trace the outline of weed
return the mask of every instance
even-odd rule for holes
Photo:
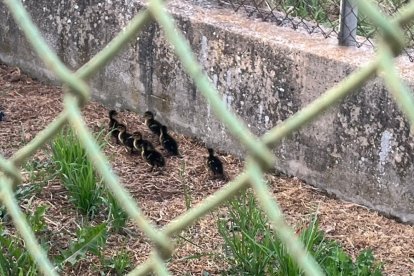
[[[103,201],[108,208],[108,223],[110,223],[112,229],[116,232],[120,232],[125,226],[128,219],[128,215],[127,214],[122,208],[116,200],[109,191],[106,191],[106,196],[107,197],[103,198]]]
[[[219,233],[223,237],[225,244],[225,250],[231,269],[227,271],[228,275],[302,275],[304,274],[293,259],[288,253],[286,248],[277,236],[272,228],[263,212],[259,209],[252,194],[248,193],[230,201],[228,205],[230,220],[230,225],[225,220],[219,220],[218,225]],[[353,275],[364,276],[373,275],[377,276],[382,275],[382,265],[376,263],[370,250],[362,251],[354,263],[350,256],[346,254],[337,242],[326,239],[323,232],[319,228],[316,214],[299,236],[308,251],[321,266],[327,275]]]
[[[13,235],[5,229],[3,225],[0,221],[0,275],[38,275],[37,267],[30,254],[24,246],[24,241],[20,237]],[[38,236],[46,230],[46,224],[43,217],[47,207],[39,206],[30,217],[28,215],[28,222],[36,236]],[[45,243],[42,243],[43,247],[46,247]]]
[[[85,215],[92,217],[98,214],[102,207],[106,207],[108,211],[108,222],[113,230],[117,232],[121,230],[126,224],[128,217],[126,213],[121,207],[108,190],[102,185],[102,180],[96,174],[92,162],[86,157],[86,152],[76,136],[71,129],[64,129],[55,139],[52,144],[53,159],[59,168],[59,175],[64,185],[69,192],[71,200],[78,209]],[[101,130],[95,137],[103,148],[104,145],[104,130]]]
[[[281,6],[285,11],[285,12],[294,17],[298,17],[313,20],[319,23],[327,23],[333,21],[333,17],[336,17],[336,21],[338,19],[338,15],[331,12],[333,6],[339,7],[341,1],[337,0],[327,0],[323,1],[317,0],[284,0],[280,1],[274,0],[271,4],[276,7]]]
[[[70,263],[72,266],[85,257],[86,253],[89,252],[99,257],[107,239],[107,226],[105,222],[101,224],[96,226],[88,226],[81,228],[77,231],[77,237],[75,241],[70,244],[68,249],[61,251],[60,255],[56,257],[57,265],[58,269],[59,268],[63,267],[66,263]]]
[[[60,177],[65,187],[69,192],[71,200],[81,213],[88,216],[93,217],[97,212],[101,203],[102,193],[102,189],[101,180],[98,179],[95,174],[92,162],[87,158],[85,150],[74,133],[70,128],[66,128],[59,133],[53,141],[51,145],[54,160],[58,167]],[[102,131],[97,136],[98,140],[102,136]]]
[[[57,172],[52,169],[54,169],[54,165],[52,161],[48,160],[42,162],[37,160],[30,160],[24,164],[22,174],[25,180],[24,182],[29,183],[33,185],[37,185],[39,190],[46,185],[49,180],[53,179],[57,176]]]
[[[23,166],[22,174],[26,184],[21,184],[17,186],[15,192],[14,190],[14,195],[17,201],[20,202],[32,196],[36,193],[40,192],[42,188],[46,185],[48,181],[56,177],[56,173],[52,173],[52,167],[50,162],[39,162],[35,160],[27,161]],[[0,221],[8,221],[8,217],[7,212],[5,206],[0,205]]]
[[[105,259],[104,257],[101,261],[101,263],[105,270],[113,273],[116,275],[124,275],[132,266],[132,261],[130,256],[127,251],[122,250],[122,251],[118,253],[110,259]],[[107,275],[106,273],[103,275]]]
[[[30,185],[21,185],[17,186],[16,191],[15,189],[14,195],[17,201],[20,201],[27,198],[37,191],[39,191],[41,187],[37,185],[33,184],[28,184]],[[5,206],[0,204],[0,222],[3,221],[8,221],[9,219],[7,212],[7,210]]]

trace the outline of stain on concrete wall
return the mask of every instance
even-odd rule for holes
[[[322,40],[266,23],[253,21],[243,16],[224,9],[200,7],[187,2],[171,1],[169,6],[204,70],[228,107],[236,113],[256,135],[261,135],[291,116],[348,75],[372,56],[370,52],[337,47],[335,40]],[[348,97],[341,105],[325,112],[321,118],[285,139],[274,150],[278,157],[277,168],[338,196],[370,207],[409,222],[414,222],[413,150],[414,142],[409,133],[407,122],[393,102],[381,81],[375,78]],[[155,111],[160,120],[179,132],[200,137],[209,144],[238,155],[244,153],[238,142],[229,135],[191,80],[184,72],[179,61],[157,25],[152,23],[117,57],[90,80],[94,98],[112,107],[133,110],[140,113],[148,109]],[[50,45],[70,68],[77,69],[107,44],[144,5],[138,1],[41,1],[25,0],[25,4]],[[54,77],[36,57],[4,7],[0,3],[0,61],[19,66],[35,77],[56,81]],[[405,78],[410,79],[410,63],[402,69]]]

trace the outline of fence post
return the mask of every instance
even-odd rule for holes
[[[344,46],[356,46],[357,42],[356,39],[356,35],[358,20],[357,21],[358,10],[355,1],[351,0],[341,0],[340,7],[340,28],[338,36],[339,45]]]

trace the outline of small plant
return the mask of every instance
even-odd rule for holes
[[[30,254],[24,246],[24,241],[20,237],[10,234],[3,226],[1,222],[0,225],[0,275],[38,275],[37,267]],[[33,215],[28,216],[28,222],[36,236],[41,235],[46,229],[46,224],[43,217],[47,207],[41,206],[34,211]],[[46,247],[44,242],[42,246]]]
[[[288,253],[286,248],[277,236],[271,227],[265,215],[258,207],[252,194],[248,193],[230,201],[228,205],[230,220],[230,225],[225,220],[219,220],[218,225],[219,233],[224,238],[226,255],[231,267],[227,274],[234,275],[304,275],[303,271],[301,270],[293,259]],[[337,242],[326,239],[323,232],[319,228],[317,218],[318,217],[314,216],[310,222],[300,233],[299,237],[306,249],[315,259],[320,265],[327,275],[344,275],[367,276],[372,275],[377,276],[382,275],[382,265],[376,262],[370,250],[362,251],[354,263],[351,258],[341,247]]]
[[[116,200],[109,191],[106,192],[106,196],[107,197],[103,198],[103,202],[107,205],[108,209],[108,223],[110,223],[111,228],[116,232],[120,232],[125,226],[127,222],[128,218],[127,214],[122,208]]]
[[[65,187],[69,192],[71,200],[81,213],[88,216],[93,217],[99,209],[102,192],[101,180],[99,180],[94,172],[93,164],[87,157],[86,152],[73,131],[69,128],[68,128],[61,131],[54,140],[51,146],[53,154],[53,158],[58,167],[61,179]],[[99,139],[103,132],[102,132],[96,137]]]
[[[29,253],[23,246],[23,242],[19,238],[12,236],[6,232],[6,231],[0,224],[0,243],[1,247],[0,258],[0,275],[37,275],[37,267]]]
[[[69,244],[68,249],[62,251],[53,259],[56,265],[57,270],[62,269],[66,264],[74,265],[81,260],[85,259],[87,253],[92,253],[102,260],[102,251],[106,243],[107,237],[107,224],[104,223],[96,226],[88,226],[80,228],[76,234],[76,239]],[[37,267],[30,254],[26,248],[23,240],[18,236],[13,235],[0,223],[0,275],[27,275],[31,276],[38,275]],[[48,252],[47,243],[47,225],[43,217],[46,211],[46,206],[38,206],[30,216],[27,216],[27,220],[36,237],[40,241],[43,248]],[[125,252],[121,252],[113,261],[113,269],[117,271],[125,270],[130,267],[130,262]]]
[[[96,175],[92,162],[87,157],[86,152],[76,136],[70,128],[62,131],[55,139],[52,144],[53,158],[59,169],[59,175],[64,185],[69,192],[71,200],[81,213],[90,217],[93,217],[106,208],[108,211],[108,222],[113,230],[117,232],[121,230],[126,224],[128,217],[126,213],[111,194],[102,184],[102,180]],[[100,142],[100,146],[104,147],[104,129],[94,137]]]
[[[42,161],[34,160],[30,160],[24,164],[22,174],[25,180],[24,182],[37,185],[39,190],[45,185],[46,185],[48,181],[56,177],[57,176],[57,172],[53,170],[54,166],[53,161],[49,160]]]
[[[129,254],[126,251],[122,250],[122,251],[116,254],[116,255],[109,259],[110,258],[106,259],[105,258],[101,260],[101,263],[105,269],[107,271],[111,272],[116,275],[123,275],[131,268],[132,264],[131,258]],[[108,274],[103,274],[106,275]]]
[[[58,268],[62,268],[65,264],[69,263],[73,266],[79,261],[85,258],[87,252],[89,252],[99,257],[101,256],[101,252],[106,243],[107,237],[107,225],[105,223],[95,226],[88,226],[81,228],[77,232],[77,236],[76,240],[69,245],[68,249],[61,251],[60,255],[56,257],[57,265]]]
[[[25,184],[21,184],[17,186],[15,192],[14,190],[14,195],[17,201],[20,202],[23,200],[30,198],[34,194],[40,192],[42,188],[46,185],[48,181],[54,178],[57,175],[51,171],[51,166],[50,162],[40,162],[32,160],[25,163],[23,167],[24,169],[22,173],[24,180]],[[0,204],[0,221],[7,221],[8,217],[6,207]]]
[[[40,189],[40,186],[34,184],[31,184],[27,185],[21,185],[17,186],[16,191],[15,189],[14,195],[17,201],[20,201],[27,198]],[[6,207],[0,203],[0,222],[2,221],[6,221],[9,219],[8,216]]]

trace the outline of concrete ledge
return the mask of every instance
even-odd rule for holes
[[[338,48],[336,39],[323,39],[247,18],[228,10],[214,7],[203,7],[182,1],[171,1],[169,7],[185,34],[203,67],[229,107],[241,117],[255,134],[261,135],[296,112],[372,58],[371,50]],[[372,79],[346,99],[340,106],[330,109],[318,120],[286,139],[274,150],[279,158],[277,168],[338,196],[396,217],[405,222],[414,223],[414,191],[413,178],[414,140],[409,134],[409,125],[390,97],[381,79]],[[243,151],[237,142],[228,135],[224,127],[213,115],[209,106],[186,75],[156,24],[151,24],[128,48],[90,81],[94,98],[116,108],[126,108],[141,113],[148,109],[155,110],[163,122],[170,125],[177,131],[202,138],[206,142],[226,151],[242,156]],[[50,45],[70,68],[78,68],[108,43],[137,12],[144,5],[138,1],[123,1],[117,0],[88,5],[66,1],[26,0],[25,4]],[[35,77],[55,81],[54,77],[36,57],[5,7],[0,3],[0,60],[11,65],[16,65]],[[399,68],[403,77],[413,86],[413,64],[404,59],[399,59]]]

